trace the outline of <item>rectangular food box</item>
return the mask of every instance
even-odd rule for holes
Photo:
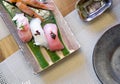
[[[77,50],[81,47],[80,46],[72,32],[69,26],[65,20],[64,19],[60,12],[56,6],[53,0],[49,0],[50,3],[53,3],[54,8],[55,7],[54,11],[51,11],[39,9],[33,9],[32,7],[33,10],[45,18],[47,18],[45,22],[42,23],[43,25],[49,23],[53,23],[57,25],[58,29],[58,35],[60,39],[64,46],[64,49],[63,49],[59,51],[51,51],[43,47],[37,46],[34,45],[34,41],[33,39],[29,42],[25,43],[21,41],[17,33],[17,30],[16,25],[12,20],[12,19],[16,12],[17,13],[22,13],[18,8],[13,5],[8,3],[3,0],[1,0],[0,3],[0,15],[2,18],[7,27],[17,43],[19,47],[19,48],[25,57],[26,58],[26,62],[30,64],[33,68],[33,71],[36,73],[38,73],[46,69],[56,63]],[[51,15],[47,16],[45,15],[49,13]],[[29,20],[31,20],[31,19],[28,15]]]

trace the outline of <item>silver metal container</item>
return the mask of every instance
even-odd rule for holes
[[[84,21],[90,21],[94,19],[95,18],[100,15],[111,6],[112,2],[112,0],[79,0],[78,2],[77,0],[76,6],[75,6],[77,11],[78,11],[79,14],[81,19]]]

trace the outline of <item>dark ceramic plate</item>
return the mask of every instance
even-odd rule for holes
[[[93,63],[94,69],[98,77],[103,84],[120,84],[120,24],[117,25],[111,28],[103,34],[103,35],[99,40],[96,45],[94,49],[93,56]]]

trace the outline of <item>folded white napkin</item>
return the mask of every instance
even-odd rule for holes
[[[21,51],[19,49],[18,51],[11,55],[11,56],[1,63],[0,64],[0,77],[1,77],[0,81],[6,82],[6,84],[40,84],[42,82],[39,75],[35,75],[33,72],[32,68],[25,59]]]

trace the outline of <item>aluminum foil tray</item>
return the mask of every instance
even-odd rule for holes
[[[95,18],[100,15],[111,6],[112,2],[112,0],[79,0],[76,4],[76,8],[80,16],[80,18],[84,21],[90,21],[94,19]]]

